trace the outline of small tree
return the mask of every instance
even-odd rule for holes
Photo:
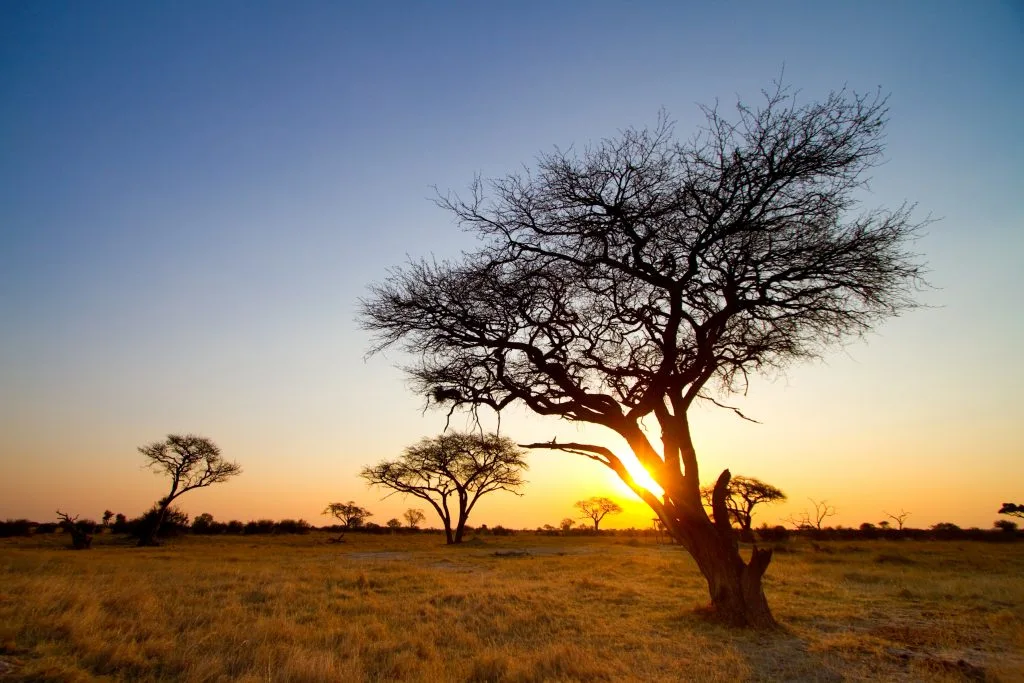
[[[77,550],[90,549],[93,538],[92,534],[95,527],[95,523],[86,521],[80,522],[78,515],[72,517],[58,510],[56,514],[61,521],[60,526],[71,535],[73,549]]]
[[[572,518],[568,517],[562,520],[559,525],[562,532],[565,533],[571,531],[576,521]]]
[[[518,490],[524,483],[520,472],[527,467],[522,451],[509,439],[493,434],[448,433],[432,438],[426,438],[407,448],[399,458],[363,468],[361,475],[369,484],[389,488],[392,492],[412,495],[428,502],[435,510],[443,523],[448,544],[461,544],[469,515],[482,495],[495,491],[502,490],[518,494]]]
[[[885,515],[897,523],[897,530],[903,530],[906,519],[912,514],[906,511],[901,508],[900,512],[895,514],[883,511]]]
[[[138,546],[156,545],[159,532],[166,517],[167,511],[173,501],[188,491],[223,482],[241,473],[241,467],[236,463],[227,461],[222,458],[220,450],[210,439],[190,434],[186,435],[169,434],[165,441],[157,441],[138,449],[147,459],[146,465],[155,471],[171,478],[170,492],[156,503],[157,513],[150,528],[144,529],[139,538]]]
[[[817,501],[811,498],[808,498],[814,508],[813,514],[806,510],[802,511],[799,517],[790,516],[787,520],[797,529],[805,530],[812,529],[820,531],[823,523],[826,518],[833,516],[837,514],[836,508],[828,504],[826,500]]]
[[[387,527],[393,531],[393,532],[398,530],[403,527],[401,521],[397,518],[392,518],[386,523]]]
[[[416,529],[421,522],[425,519],[425,514],[421,509],[409,508],[403,513],[403,517],[410,529]]]
[[[114,515],[113,511],[109,510],[105,510],[102,516],[102,523],[103,527],[109,527],[110,525],[111,519],[113,519]]]
[[[1024,505],[1011,503],[1003,503],[997,514],[1001,514],[1023,518],[1024,518]]]
[[[786,500],[786,495],[779,489],[756,478],[741,476],[735,476],[730,480],[726,490],[726,506],[731,521],[740,527],[741,539],[748,541],[753,541],[752,520],[753,509],[759,504]],[[712,510],[714,486],[706,486],[701,489],[701,493],[705,506]]]
[[[582,518],[588,518],[593,521],[595,531],[599,531],[599,524],[607,514],[619,514],[623,511],[620,505],[608,498],[604,497],[593,497],[585,500],[577,501],[575,505],[582,513]]]
[[[336,540],[340,542],[344,539],[345,532],[362,526],[369,517],[373,516],[370,511],[355,504],[353,500],[346,503],[334,502],[329,504],[321,514],[333,516],[342,523],[343,528],[340,535]]]

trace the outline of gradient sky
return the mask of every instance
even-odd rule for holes
[[[706,481],[725,467],[779,485],[792,501],[763,510],[754,521],[773,522],[808,507],[807,498],[826,499],[838,509],[834,524],[855,525],[905,507],[913,527],[945,521],[989,527],[1002,501],[1024,502],[1023,314],[1024,154],[1024,15],[1018,2],[532,3],[506,3],[156,3],[8,2],[0,6],[0,517],[54,518],[55,508],[97,518],[105,508],[135,516],[165,493],[165,481],[144,469],[136,447],[175,431],[208,435],[245,468],[238,480],[182,497],[183,510],[228,519],[303,517],[317,524],[326,502],[354,500],[371,509],[381,524],[411,504],[365,487],[357,471],[444,427],[444,418],[409,393],[394,354],[365,359],[369,338],[354,322],[358,296],[408,256],[453,256],[474,242],[430,202],[433,188],[462,190],[477,173],[494,177],[530,164],[539,152],[600,139],[628,126],[650,125],[664,106],[687,138],[701,118],[697,103],[752,101],[781,71],[807,102],[841,86],[892,93],[886,164],[874,171],[867,206],[917,202],[917,218],[937,217],[916,247],[929,263],[934,289],[920,295],[928,307],[887,322],[869,336],[777,378],[756,378],[740,407],[763,424],[748,424],[719,409],[695,409],[695,437]],[[598,494],[630,498],[599,465],[569,454],[535,453],[523,498],[500,494],[482,501],[471,522],[529,528],[573,515],[572,501]],[[504,418],[503,431],[517,440],[586,437],[620,448],[614,437],[517,412]],[[652,515],[635,501],[610,526],[648,526]]]

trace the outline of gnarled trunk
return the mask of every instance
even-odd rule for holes
[[[694,558],[707,583],[711,600],[710,608],[715,617],[733,626],[767,629],[776,627],[777,623],[772,615],[762,588],[762,578],[771,560],[773,550],[754,547],[749,561],[744,561],[737,542],[737,532],[731,528],[725,509],[724,496],[731,474],[726,470],[721,475],[715,487],[714,503],[715,519],[724,521],[713,524],[698,501],[687,500],[688,505],[676,505],[667,501],[666,510],[672,512],[667,525],[670,533]],[[679,490],[680,498],[685,499],[685,493]]]
[[[718,529],[709,523],[688,523],[684,521],[680,524],[687,529],[676,538],[690,551],[707,582],[711,601],[711,609],[715,616],[730,625],[765,629],[777,626],[768,606],[762,587],[762,578],[772,556],[772,550],[754,547],[750,561],[745,563],[732,539],[723,538]]]

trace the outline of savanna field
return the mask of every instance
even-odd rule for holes
[[[437,534],[350,535],[340,544],[323,531],[300,536],[181,537],[155,548],[137,549],[121,536],[99,535],[91,551],[69,551],[65,534],[0,540],[0,679],[15,681],[339,681],[424,680],[479,681],[993,680],[1024,681],[1024,544],[920,541],[810,542],[798,538],[782,545],[767,573],[765,588],[781,630],[769,634],[730,629],[707,620],[699,608],[707,602],[707,585],[683,550],[648,537],[543,536],[525,532],[509,537],[473,536],[461,547],[446,547]]]

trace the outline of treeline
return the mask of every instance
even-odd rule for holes
[[[160,536],[173,536],[187,533],[204,535],[305,534],[316,528],[303,519],[261,520],[218,522],[208,513],[198,515],[190,524],[189,515],[175,508],[171,508],[167,512],[160,528]],[[156,522],[159,513],[158,509],[152,509],[143,515],[129,520],[124,514],[118,514],[105,524],[91,520],[77,520],[72,523],[75,529],[87,534],[99,534],[105,532],[124,535],[134,538],[143,538]],[[0,538],[52,534],[56,532],[69,530],[67,523],[46,522],[42,523],[24,519],[0,521]]]

